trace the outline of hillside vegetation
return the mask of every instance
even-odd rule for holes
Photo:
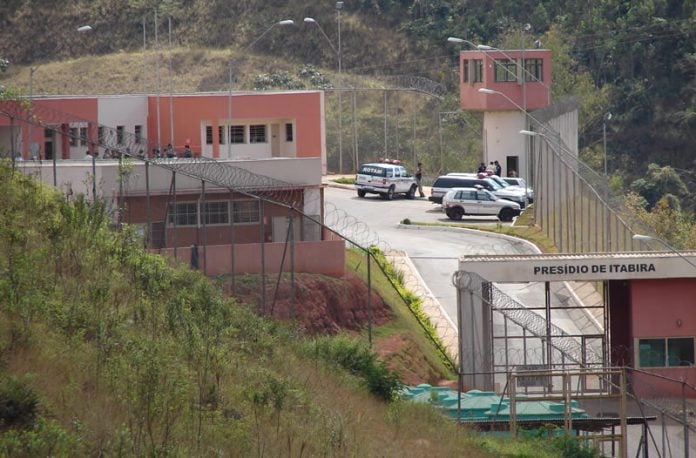
[[[114,232],[101,205],[88,202],[81,196],[69,201],[1,163],[0,168],[0,306],[0,456],[172,455],[177,456],[464,456],[527,456],[537,449],[539,456],[557,456],[560,441],[526,442],[495,441],[462,431],[428,406],[411,405],[393,400],[398,377],[384,366],[365,345],[348,337],[303,337],[294,327],[258,317],[249,307],[224,297],[217,285],[194,271],[143,250],[141,240],[126,227]]]

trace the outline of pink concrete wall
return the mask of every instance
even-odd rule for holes
[[[464,51],[460,53],[460,105],[463,110],[485,111],[508,110],[519,111],[518,106],[531,110],[537,109],[550,105],[550,90],[552,82],[551,64],[551,52],[547,50],[535,50],[518,50]],[[519,82],[495,82],[495,59],[521,59],[524,55],[524,59],[543,59],[543,82],[527,81],[523,84]],[[463,82],[464,60],[483,60],[483,81],[475,83]],[[486,88],[498,91],[504,94],[516,103],[511,103],[508,99],[498,94],[485,94],[477,91],[481,88]]]
[[[660,280],[634,280],[630,283],[632,303],[632,314],[630,324],[634,342],[637,347],[637,338],[696,337],[696,309],[694,299],[696,295],[696,279],[662,279]],[[645,374],[633,373],[635,394],[647,397],[653,396],[656,392],[673,396],[681,396],[681,388],[680,384],[663,380]],[[693,385],[696,384],[696,367],[668,367],[664,368],[640,368],[644,371],[679,380],[685,380]],[[688,389],[686,395],[692,398],[696,397],[696,392]],[[621,318],[612,316],[612,320]]]
[[[260,120],[281,119],[295,120],[296,126],[295,136],[297,157],[320,157],[322,152],[322,138],[321,129],[323,113],[322,101],[323,93],[314,91],[310,92],[300,92],[274,93],[234,94],[232,98],[232,119],[256,119]],[[223,93],[219,94],[179,95],[173,96],[174,128],[174,140],[170,139],[169,128],[170,122],[169,97],[160,97],[160,122],[162,135],[160,143],[163,147],[170,143],[180,151],[188,141],[195,155],[199,155],[202,151],[201,138],[201,120],[208,120],[215,127],[219,121],[228,117],[228,96]],[[157,97],[148,97],[148,128],[150,145],[149,151],[155,146],[157,134]],[[215,158],[220,154],[217,136],[217,128],[213,128]]]
[[[694,300],[696,296],[696,279],[666,279],[664,280],[631,280],[632,315],[633,338],[696,336],[696,304]],[[677,321],[681,319],[681,326]]]
[[[32,103],[34,108],[33,113],[38,121],[55,128],[59,132],[68,133],[68,122],[96,121],[98,116],[97,99],[92,97],[60,98],[45,99],[35,97]],[[12,123],[21,129],[22,135],[22,155],[26,160],[30,157],[28,149],[31,143],[39,143],[42,157],[44,153],[44,129],[35,125],[32,130],[32,139],[29,138],[29,132],[28,123],[16,119],[12,122],[7,116],[0,116],[0,125],[8,126]],[[54,148],[63,155],[62,159],[69,159],[69,138],[65,135],[58,135]],[[52,111],[47,114],[42,113],[42,106]],[[4,103],[14,103],[12,100]]]
[[[334,241],[310,241],[296,242],[294,261],[296,272],[311,273],[316,273],[339,277],[343,276],[345,272],[345,243],[342,239]],[[257,243],[235,245],[235,273],[261,273],[261,246]],[[214,276],[231,272],[231,256],[230,245],[214,245],[206,248],[205,275]],[[277,273],[280,269],[281,261],[286,248],[284,243],[266,243],[264,248],[266,273]],[[190,247],[177,249],[177,258],[183,262],[190,263],[191,255]],[[282,270],[286,272],[290,270],[290,253],[288,248]],[[203,247],[199,246],[199,267],[203,271],[204,262]],[[172,257],[175,251],[171,248],[155,251]]]

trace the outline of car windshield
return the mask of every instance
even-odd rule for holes
[[[510,186],[511,185],[504,180],[496,176],[490,176],[491,179],[500,185],[500,187],[505,188]]]
[[[497,191],[502,189],[502,186],[497,183],[494,179],[490,179],[489,182],[494,191]]]

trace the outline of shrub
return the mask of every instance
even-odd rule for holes
[[[0,384],[0,431],[12,428],[27,428],[33,425],[37,415],[38,397],[34,391],[25,383],[15,377],[5,377]]]
[[[369,390],[373,394],[384,400],[392,400],[401,383],[397,374],[387,368],[385,364],[378,360],[374,352],[365,344],[361,341],[345,337],[324,337],[316,339],[315,344],[316,356],[328,362],[333,363],[364,379]]]

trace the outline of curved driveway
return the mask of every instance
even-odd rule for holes
[[[453,321],[456,321],[456,291],[451,281],[452,274],[458,269],[458,259],[460,255],[533,253],[533,249],[528,243],[508,237],[469,230],[458,231],[434,227],[400,225],[401,221],[407,218],[414,222],[443,222],[454,223],[442,211],[440,205],[434,204],[425,199],[396,199],[388,202],[373,194],[360,199],[352,188],[328,186],[325,190],[325,200],[327,204],[327,224],[363,245],[373,244],[405,252],[414,264],[425,283]],[[465,217],[460,224],[498,225],[498,220],[494,217]],[[330,215],[333,206],[339,210],[339,217]]]

